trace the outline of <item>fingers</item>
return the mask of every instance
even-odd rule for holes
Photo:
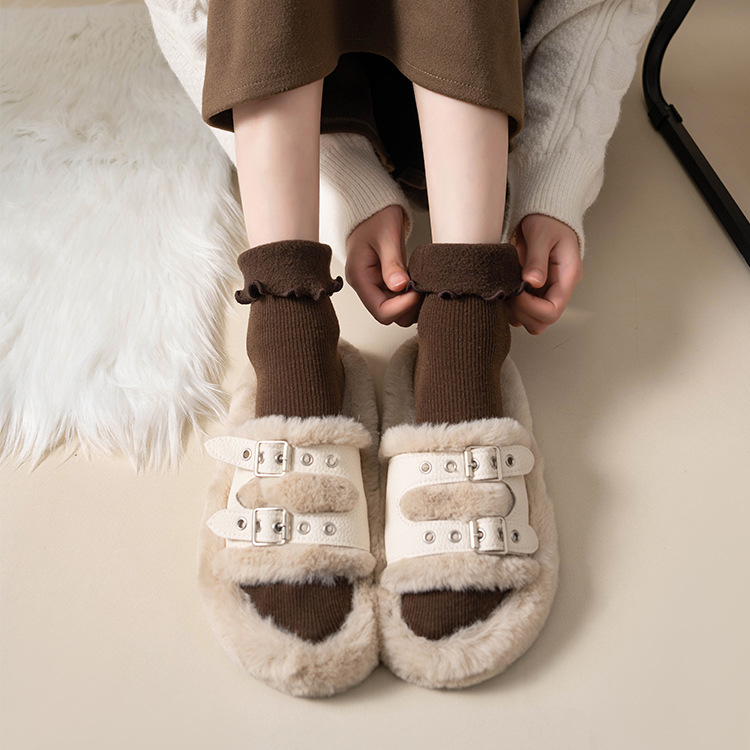
[[[416,318],[421,301],[421,295],[413,291],[401,293],[391,291],[385,283],[381,270],[378,254],[370,248],[366,251],[363,250],[349,257],[346,267],[346,280],[353,287],[366,308],[377,321],[385,325],[395,322],[402,326],[408,326],[416,322]]]
[[[421,299],[421,295],[413,291],[395,295],[374,285],[369,284],[355,289],[361,300],[372,316],[381,324],[388,325],[394,322],[401,326],[407,327],[416,322]]]
[[[535,335],[542,332],[550,325],[560,319],[572,296],[573,291],[580,278],[580,274],[575,266],[559,270],[553,266],[549,286],[542,297],[525,291],[508,302],[508,318],[511,325],[519,326],[523,325],[531,333]]]
[[[508,303],[508,312],[509,324],[517,326],[523,325],[530,333],[536,335],[542,332],[550,325],[560,319],[571,298],[573,291],[581,276],[580,267],[574,263],[565,265],[552,262],[548,276],[548,283],[543,292],[535,293],[523,292]]]
[[[413,291],[407,293],[385,299],[380,303],[379,310],[379,314],[382,319],[381,322],[387,321],[389,323],[394,322],[398,325],[404,327],[408,327],[416,322],[421,301],[421,295]]]
[[[552,247],[547,238],[530,234],[530,236],[524,236],[519,244],[523,244],[523,254],[519,251],[519,258],[522,263],[522,279],[535,288],[540,288],[544,286],[547,280],[549,258]]]
[[[530,309],[530,300],[537,300],[538,298],[526,292],[523,292],[508,303],[509,310],[507,312],[508,320],[510,325],[516,327],[523,326],[531,335],[537,335],[543,332],[554,320],[548,319],[541,319],[537,317],[538,311],[534,309]]]
[[[387,288],[394,292],[403,291],[409,280],[406,261],[405,222],[403,209],[398,205],[390,205],[380,210],[364,221],[352,232],[347,240],[347,257],[375,253],[379,259],[383,280]]]
[[[380,259],[383,281],[390,290],[394,292],[402,291],[409,281],[409,277],[406,266],[406,250],[403,232],[401,232],[400,242],[395,238],[391,238],[379,245],[376,251]]]
[[[514,327],[520,327],[522,324],[518,318],[515,312],[513,304],[510,302],[506,304],[506,314],[509,324]]]
[[[538,335],[560,318],[570,300],[575,287],[582,279],[582,267],[577,237],[572,229],[557,220],[547,216],[534,214],[524,218],[517,233],[517,247],[522,267],[522,278],[532,286],[531,293],[523,292],[508,302],[508,319],[511,326],[524,326],[532,335]]]
[[[403,292],[410,279],[406,264],[406,249],[403,216],[401,206],[389,206],[374,215],[360,225],[350,236],[347,247],[346,280],[355,290],[366,308],[377,321],[386,325],[393,323],[406,327],[416,322],[422,296],[413,291]]]
[[[581,279],[582,273],[579,265],[574,267],[560,269],[555,275],[557,276],[556,281],[550,287],[545,296],[546,298],[559,312],[558,319],[571,299],[574,289]]]
[[[417,307],[407,313],[400,318],[394,321],[398,326],[403,327],[409,327],[417,323],[419,312],[419,307]]]

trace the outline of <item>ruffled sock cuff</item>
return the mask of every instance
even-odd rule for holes
[[[434,293],[445,300],[467,295],[477,296],[487,301],[510,298],[519,294],[528,287],[521,277],[522,267],[515,247],[509,243],[502,244],[494,243],[425,243],[415,248],[411,256],[408,269],[411,279],[407,287],[421,293]]]
[[[309,240],[292,239],[267,243],[253,247],[240,254],[237,261],[244,278],[244,288],[235,292],[235,299],[242,304],[252,303],[264,295],[282,297],[310,297],[316,301],[340,290],[343,286],[343,280],[340,276],[333,279],[330,275],[331,245]]]

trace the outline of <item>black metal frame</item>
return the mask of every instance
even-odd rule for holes
[[[747,263],[750,267],[750,223],[707,160],[682,124],[682,118],[674,106],[667,103],[662,93],[660,82],[661,67],[665,51],[670,41],[693,5],[695,0],[671,0],[658,22],[648,45],[644,60],[642,81],[644,94],[648,108],[648,115],[654,128],[661,133],[706,199]]]

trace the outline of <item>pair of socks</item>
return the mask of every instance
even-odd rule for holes
[[[504,416],[499,372],[510,348],[510,331],[503,300],[522,291],[521,268],[515,248],[509,244],[428,243],[415,248],[409,264],[410,287],[424,295],[418,318],[419,347],[414,376],[416,423],[449,423]],[[257,377],[256,417],[274,414],[302,417],[336,415],[341,412],[344,388],[343,368],[338,353],[339,325],[329,296],[343,287],[342,278],[330,278],[331,246],[316,241],[292,239],[258,245],[242,253],[238,260],[245,286],[234,295],[239,303],[251,303],[247,335],[247,352]],[[338,630],[351,608],[351,587],[343,578],[330,585],[282,583],[242,587],[260,613],[273,618],[277,625],[310,642],[319,642]],[[474,589],[466,591],[440,590],[403,595],[402,608],[403,618],[416,634],[435,641],[488,616],[502,601],[504,591]]]

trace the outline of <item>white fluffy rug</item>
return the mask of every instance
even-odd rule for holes
[[[144,5],[134,4],[55,9],[2,9],[2,156],[0,267],[0,458],[37,464],[54,448],[125,453],[138,470],[174,468],[181,456],[187,439],[206,417],[222,418],[226,401],[219,387],[224,365],[221,354],[224,313],[241,283],[235,260],[245,241],[241,212],[232,192],[232,165],[161,55]]]

